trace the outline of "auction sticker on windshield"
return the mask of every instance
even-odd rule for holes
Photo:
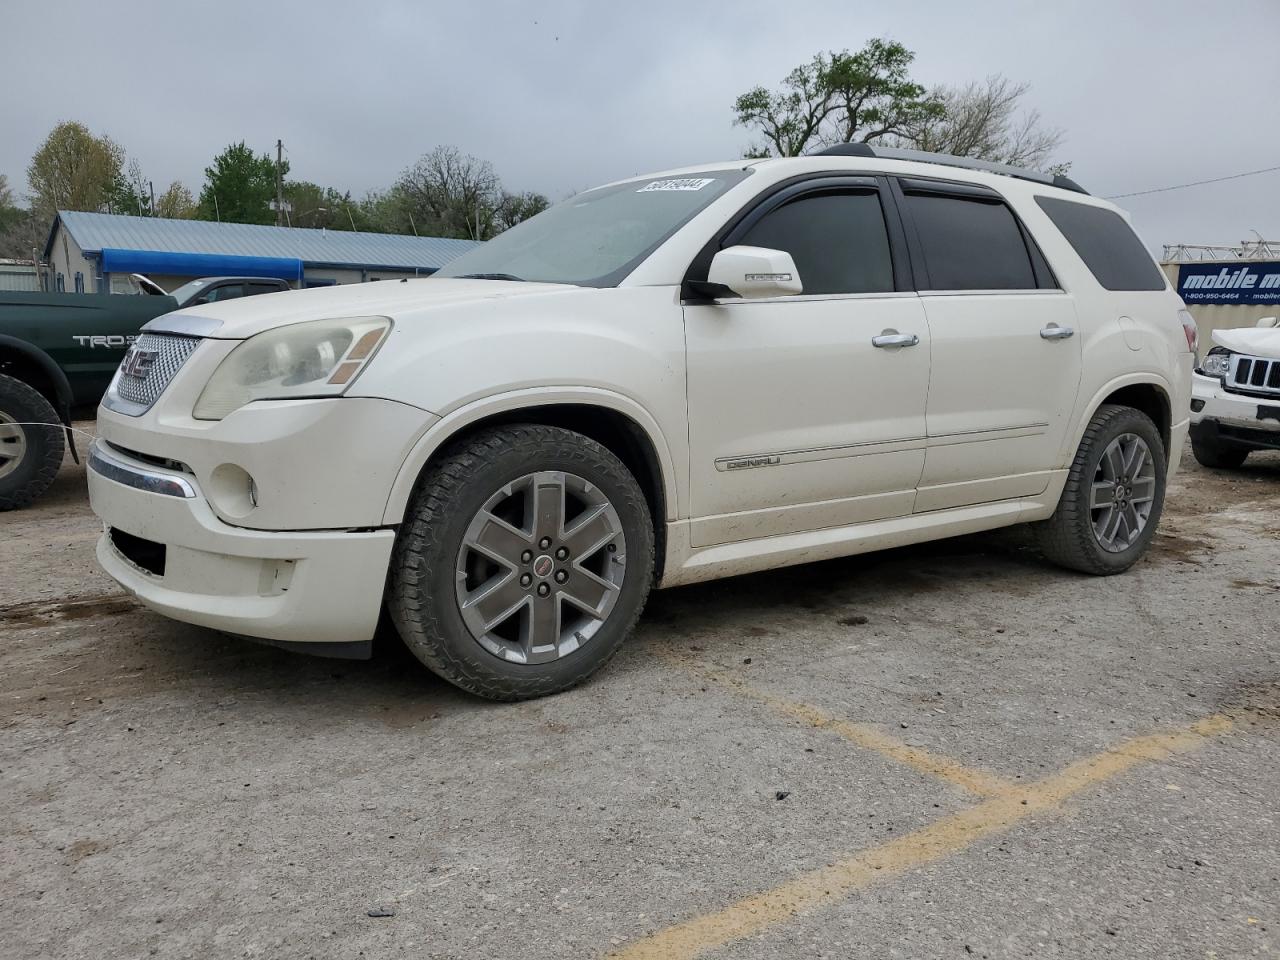
[[[653,181],[640,188],[635,192],[668,191],[697,191],[712,183],[716,182],[714,178],[684,178]]]

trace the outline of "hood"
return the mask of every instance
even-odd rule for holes
[[[174,311],[152,320],[143,327],[143,331],[184,333],[219,339],[241,340],[275,327],[316,320],[365,316],[388,316],[394,321],[407,314],[455,305],[557,294],[578,289],[570,285],[507,281],[422,278],[402,281],[383,281],[342,285],[241,298]]]
[[[1213,341],[1231,351],[1271,359],[1280,359],[1280,328],[1267,328],[1246,327],[1211,331],[1211,336]]]

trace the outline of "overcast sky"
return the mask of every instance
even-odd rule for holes
[[[1066,134],[1059,159],[1072,161],[1072,176],[1094,194],[1113,195],[1280,165],[1280,0],[1039,3],[942,0],[700,3],[690,0],[619,4],[554,0],[532,3],[299,0],[220,0],[216,3],[131,0],[105,7],[97,0],[5,3],[3,61],[6,94],[0,106],[0,168],[21,193],[30,156],[56,122],[74,118],[120,142],[161,190],[176,178],[198,193],[205,166],[227,143],[243,139],[261,152],[283,138],[294,176],[361,194],[387,185],[418,156],[442,142],[491,161],[507,188],[540,190],[554,199],[609,179],[685,164],[739,157],[753,136],[731,122],[734,96],[757,84],[772,85],[819,50],[858,48],[871,37],[895,38],[917,53],[915,76],[923,84],[958,83],[998,73],[1033,86],[1026,101]],[[1170,242],[1237,242],[1258,232],[1280,241],[1280,172],[1123,201],[1149,246]]]

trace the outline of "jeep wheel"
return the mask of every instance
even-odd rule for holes
[[[1050,519],[1036,525],[1041,548],[1048,559],[1064,567],[1096,575],[1119,574],[1133,565],[1148,549],[1162,513],[1167,471],[1165,448],[1155,424],[1144,413],[1126,406],[1103,405],[1089,424],[1069,472],[1068,479],[1056,511]]]
[[[65,448],[64,430],[54,409],[42,395],[24,382],[8,376],[0,375],[0,511],[17,509],[25,506],[42,494],[52,482],[61,464]]]
[[[606,664],[633,629],[650,588],[654,557],[653,527],[644,495],[626,467],[606,447],[567,429],[538,425],[512,425],[483,432],[454,447],[422,477],[396,543],[387,606],[402,639],[423,663],[446,680],[474,694],[497,700],[520,700],[559,692],[578,684]]]
[[[1232,469],[1240,467],[1245,461],[1250,452],[1250,448],[1240,445],[1226,442],[1215,436],[1207,436],[1193,429],[1191,437],[1191,444],[1194,457],[1203,466],[1215,469]]]

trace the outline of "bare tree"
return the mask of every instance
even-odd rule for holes
[[[492,232],[493,214],[501,200],[501,184],[490,163],[462,153],[455,146],[443,145],[435,148],[402,174],[394,187],[412,214],[418,232],[437,236],[485,240]]]
[[[1062,130],[1044,127],[1038,110],[1020,110],[1022,98],[1030,88],[1027,83],[1016,83],[1000,75],[991,75],[981,82],[973,82],[961,87],[938,87],[931,93],[944,107],[937,116],[921,116],[908,125],[896,141],[897,145],[1038,169],[1047,167],[1054,152],[1064,140]]]

